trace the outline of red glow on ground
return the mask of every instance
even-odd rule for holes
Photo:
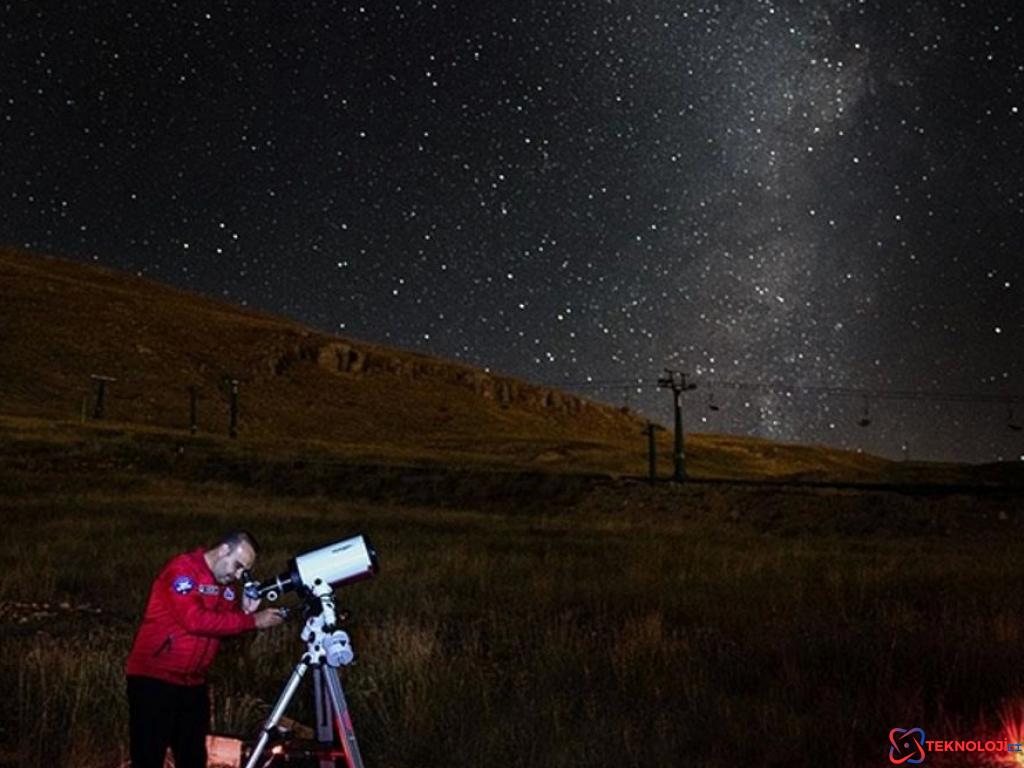
[[[1024,745],[1024,699],[1006,701],[999,710],[999,733],[998,738],[1006,741],[1008,745],[1019,744]],[[1008,766],[1024,766],[1024,752],[1013,751],[993,756],[991,765]]]

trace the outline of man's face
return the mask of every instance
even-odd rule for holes
[[[243,571],[251,568],[255,561],[255,552],[249,544],[244,541],[232,548],[227,544],[222,544],[217,550],[217,556],[212,566],[212,570],[216,580],[220,584],[224,585],[240,580]]]

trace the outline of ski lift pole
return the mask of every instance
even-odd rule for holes
[[[96,374],[91,374],[90,379],[96,382],[96,393],[95,402],[92,414],[93,419],[100,420],[104,418],[105,414],[107,384],[116,382],[116,378],[108,376]]]
[[[657,479],[657,452],[655,436],[657,431],[663,431],[664,428],[649,421],[642,432],[648,436],[648,449],[649,481],[652,485],[656,483]]]
[[[190,434],[195,435],[198,429],[198,388],[194,385],[188,386],[189,400],[189,428]]]
[[[665,375],[658,380],[658,387],[672,389],[674,404],[674,464],[673,481],[681,483],[685,482],[686,476],[682,413],[682,393],[695,389],[697,385],[686,382],[686,374],[676,370],[665,368]]]
[[[230,382],[231,389],[230,394],[229,427],[229,436],[236,439],[238,435],[238,420],[239,410],[238,406],[239,386],[239,381],[233,378]]]

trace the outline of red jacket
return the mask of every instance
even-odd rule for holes
[[[126,664],[126,674],[150,677],[181,685],[197,685],[202,683],[218,649],[221,637],[233,635],[255,628],[254,616],[241,612],[241,587],[237,585],[220,586],[205,561],[203,548],[174,557],[163,569],[153,584],[143,619]]]

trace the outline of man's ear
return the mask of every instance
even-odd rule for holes
[[[231,554],[232,549],[230,545],[226,542],[220,544],[217,550],[219,558],[224,558]]]

